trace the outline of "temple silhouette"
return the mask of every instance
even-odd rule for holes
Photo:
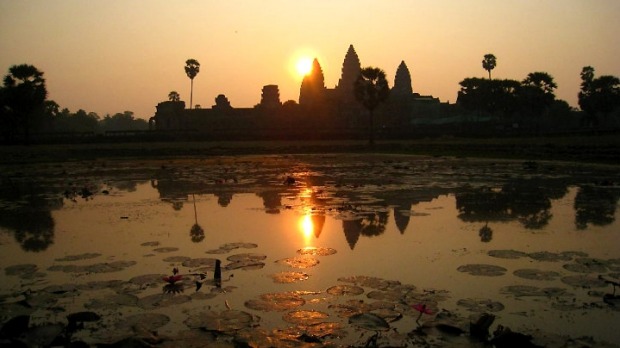
[[[325,86],[323,71],[317,59],[314,60],[312,71],[304,77],[300,87],[299,103],[291,100],[283,103],[280,98],[278,85],[267,85],[263,87],[259,104],[251,108],[234,108],[225,95],[221,94],[215,98],[215,104],[210,108],[186,109],[184,101],[164,101],[157,105],[155,114],[149,121],[150,129],[162,132],[177,132],[195,135],[203,139],[226,140],[281,139],[362,139],[368,136],[368,111],[356,101],[353,90],[355,81],[361,72],[361,62],[353,46],[350,45],[344,58],[341,75],[337,85],[333,89]],[[375,134],[379,137],[405,137],[414,131],[420,131],[419,126],[425,124],[436,124],[452,116],[450,103],[443,103],[436,98],[415,93],[412,87],[411,73],[403,60],[397,69],[389,99],[375,111]]]

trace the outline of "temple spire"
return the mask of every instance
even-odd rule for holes
[[[316,57],[313,62],[312,71],[307,75],[304,78],[301,85],[299,103],[301,105],[316,105],[321,103],[324,97],[326,88],[325,87],[323,71]]]
[[[409,71],[404,61],[401,62],[397,69],[394,82],[394,87],[392,88],[391,95],[399,97],[404,96],[408,96],[413,94],[411,76]]]
[[[358,56],[352,44],[350,45],[343,61],[342,72],[341,77],[336,88],[341,97],[344,102],[355,102],[355,98],[353,92],[353,86],[361,71],[361,64]]]

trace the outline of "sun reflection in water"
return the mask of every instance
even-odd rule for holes
[[[314,225],[310,214],[309,213],[307,214],[302,216],[299,221],[299,228],[303,236],[304,242],[304,246],[308,246],[312,245],[312,240],[314,229]]]

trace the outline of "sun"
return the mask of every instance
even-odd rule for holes
[[[304,76],[308,75],[312,70],[313,61],[311,58],[305,57],[301,57],[303,58],[298,59],[295,66],[298,74],[303,77]]]

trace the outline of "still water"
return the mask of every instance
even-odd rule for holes
[[[620,345],[620,305],[611,282],[620,282],[620,225],[617,220],[620,189],[617,167],[562,163],[505,161],[377,155],[292,155],[144,160],[100,160],[3,167],[0,185],[0,316],[3,324],[20,315],[30,316],[29,329],[18,339],[42,342],[64,335],[63,340],[114,343],[130,337],[162,346],[246,342],[252,346],[341,345],[416,346],[482,345],[469,337],[469,324],[486,312],[495,316],[489,335],[500,326],[533,336],[532,343],[559,347],[571,340],[590,346]],[[96,318],[83,321],[67,335],[68,314],[81,312],[96,313]],[[169,284],[161,278],[171,275],[176,267],[183,280]],[[214,280],[215,260],[221,260],[222,282]],[[372,313],[366,320],[381,318],[377,323],[355,322],[361,313]],[[418,313],[415,306],[426,305],[429,313]],[[35,327],[48,327],[43,335]]]

